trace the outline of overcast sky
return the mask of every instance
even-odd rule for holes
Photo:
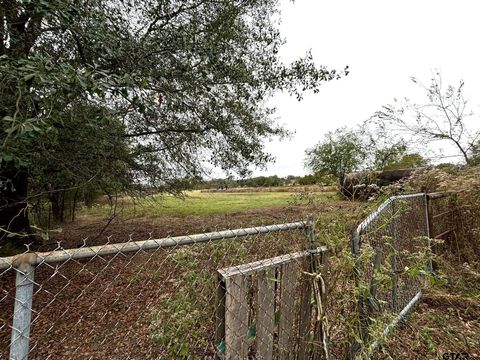
[[[319,94],[307,94],[302,102],[283,94],[276,95],[272,102],[278,109],[279,122],[297,132],[290,141],[266,143],[267,150],[277,158],[276,163],[269,166],[267,171],[254,170],[254,175],[299,175],[307,173],[303,166],[304,151],[319,141],[324,133],[342,126],[353,126],[364,121],[383,105],[393,102],[393,98],[408,97],[412,99],[422,98],[423,93],[409,80],[413,76],[428,84],[434,70],[439,69],[443,75],[444,83],[458,84],[459,79],[465,79],[465,93],[477,112],[480,101],[480,53],[478,47],[480,2],[472,1],[407,0],[399,1],[348,1],[298,0],[294,3],[284,0],[281,8],[282,15],[281,34],[287,39],[282,55],[287,62],[305,54],[310,48],[317,63],[341,70],[347,64],[351,73],[343,79],[324,84]]]

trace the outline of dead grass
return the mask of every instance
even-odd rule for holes
[[[61,264],[57,267],[40,267],[35,274],[38,285],[34,301],[36,313],[32,334],[32,343],[39,342],[30,359],[52,358],[107,359],[133,358],[137,359],[180,358],[181,351],[186,351],[186,358],[213,358],[214,347],[213,338],[214,280],[212,276],[218,268],[287,253],[301,246],[304,235],[283,233],[276,236],[229,243],[225,246],[213,245],[187,247],[180,251],[174,249]],[[156,217],[117,218],[104,230],[105,220],[93,214],[84,214],[79,221],[65,225],[62,234],[52,234],[51,242],[39,247],[40,252],[53,249],[60,240],[65,248],[99,244],[188,234],[301,220],[310,212],[316,215],[318,241],[329,248],[328,293],[328,314],[330,327],[331,349],[334,358],[344,358],[348,352],[355,320],[356,296],[352,272],[353,260],[350,254],[350,236],[353,226],[366,216],[374,205],[333,199],[320,201],[220,213],[171,215],[164,213]],[[397,328],[376,356],[382,359],[437,359],[446,351],[468,351],[471,356],[479,356],[480,342],[480,285],[478,264],[459,264],[456,256],[442,256],[437,271],[443,280],[429,289],[406,323]],[[1,287],[6,295],[0,303],[0,348],[7,349],[10,332],[8,327],[13,297],[13,271],[0,277]],[[169,324],[172,333],[158,332],[165,323]],[[178,353],[168,353],[167,348],[177,349]],[[170,334],[182,333],[173,340]],[[0,359],[7,355],[1,350]]]
[[[438,269],[439,280],[437,284],[426,290],[420,303],[408,317],[408,321],[396,329],[377,356],[382,359],[441,359],[444,353],[448,352],[461,353],[468,353],[470,358],[480,357],[480,283],[477,264],[468,265],[457,263],[450,256],[442,260]]]

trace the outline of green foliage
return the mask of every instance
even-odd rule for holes
[[[471,152],[471,158],[470,165],[475,166],[480,165],[480,141],[477,141],[477,142],[473,144]]]
[[[367,151],[363,139],[355,131],[344,128],[341,128],[327,133],[322,141],[312,148],[306,150],[306,155],[305,164],[308,169],[317,174],[325,176],[329,176],[338,177],[341,171],[350,172],[360,169],[367,156]]]
[[[377,170],[391,170],[397,168],[397,165],[401,160],[405,153],[407,149],[403,143],[398,145],[393,145],[389,147],[383,148],[375,149],[374,156],[374,168]]]
[[[392,138],[384,128],[379,127],[377,128],[351,129],[343,127],[327,133],[322,141],[312,148],[306,150],[306,155],[305,166],[314,173],[317,178],[322,177],[337,177],[343,173],[348,173],[360,170],[369,169],[381,171],[388,170],[403,169],[413,167],[423,166],[427,163],[419,153],[409,153],[407,145],[402,139]]]
[[[424,166],[428,163],[419,153],[414,151],[415,147],[412,147],[410,143],[403,138],[401,134],[397,134],[384,124],[369,120],[363,124],[363,129],[358,132],[365,137],[366,148],[368,149],[368,158],[366,162],[366,167],[376,171],[397,170]]]
[[[229,172],[247,174],[251,165],[264,166],[272,157],[264,151],[264,139],[289,135],[272,119],[273,109],[262,105],[276,90],[284,90],[300,99],[305,90],[318,91],[322,82],[338,78],[340,73],[315,64],[310,53],[288,65],[282,63],[279,53],[283,41],[277,29],[278,17],[278,0],[220,2],[211,0],[165,1],[70,1],[2,2],[0,9],[5,29],[0,38],[0,179],[3,183],[11,181],[21,169],[31,178],[30,196],[36,197],[41,193],[83,187],[85,193],[100,189],[102,193],[112,193],[137,184],[176,193],[214,166]],[[15,204],[27,200],[23,194],[13,194]]]
[[[191,185],[196,189],[228,189],[242,187],[250,187],[254,188],[259,187],[274,187],[300,185],[305,186],[303,185],[325,184],[323,183],[332,184],[332,178],[328,176],[322,176],[318,174],[308,174],[310,175],[298,176],[290,175],[286,177],[280,177],[276,175],[270,176],[262,176],[246,178],[243,178],[236,180],[230,177],[225,179],[213,179],[206,181],[199,181]]]
[[[275,175],[273,176],[262,176],[246,179],[238,180],[237,183],[239,186],[256,187],[269,187],[280,186],[282,183],[282,179]]]
[[[327,175],[321,175],[317,173],[318,174],[309,174],[298,178],[296,181],[299,185],[307,185],[320,184],[325,183],[330,184],[334,183],[334,181],[331,176]]]
[[[435,351],[434,343],[432,341],[430,335],[430,331],[431,331],[427,326],[423,326],[422,331],[423,339],[425,344],[427,348],[429,353],[434,353]]]
[[[151,312],[152,327],[150,337],[152,341],[167,348],[171,359],[182,358],[186,358],[192,351],[191,344],[201,347],[207,347],[205,328],[196,326],[199,323],[204,323],[208,321],[208,313],[201,310],[208,306],[204,296],[199,297],[197,291],[204,288],[210,289],[214,283],[211,274],[205,271],[198,272],[199,261],[196,253],[191,248],[182,248],[173,253],[171,256],[174,266],[181,271],[182,277],[173,283],[175,291],[169,296],[163,296],[158,307]],[[191,300],[197,298],[200,304]],[[164,326],[167,322],[170,326]]]
[[[428,160],[418,153],[406,153],[397,161],[390,164],[384,170],[396,170],[414,168],[420,167],[424,167],[428,165]]]

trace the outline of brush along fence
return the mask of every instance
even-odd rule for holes
[[[372,213],[355,229],[352,239],[352,249],[356,259],[355,267],[357,287],[359,294],[359,318],[358,337],[352,347],[353,354],[358,352],[362,344],[367,347],[367,351],[371,354],[421,297],[425,276],[432,274],[431,243],[432,239],[438,239],[452,232],[451,223],[446,223],[442,217],[453,213],[439,202],[445,202],[445,195],[437,193],[433,194],[418,193],[391,197]]]
[[[38,253],[30,252],[17,256],[0,258],[0,358],[21,359],[130,359],[149,358],[176,359],[180,358],[211,359],[218,354],[215,319],[217,286],[217,269],[230,267],[303,251],[311,247],[312,221],[296,222],[167,238],[89,246],[87,240],[80,248],[63,249],[60,244],[55,251]],[[285,281],[292,274],[285,270],[281,275]],[[287,295],[284,287],[282,301],[286,301]],[[282,324],[287,320],[283,317]]]

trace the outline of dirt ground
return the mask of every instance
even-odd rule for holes
[[[257,237],[223,245],[191,246],[185,250],[169,249],[68,262],[55,265],[39,265],[35,274],[34,313],[32,319],[30,359],[108,359],[213,358],[214,350],[213,336],[214,332],[213,311],[215,296],[209,278],[218,268],[231,265],[239,261],[250,261],[285,253],[303,246],[305,239],[300,232],[289,233],[285,232],[271,237]],[[49,242],[39,247],[38,252],[55,249],[60,241],[63,248],[71,248],[154,238],[304,220],[307,214],[313,212],[319,219],[317,230],[321,241],[329,233],[322,231],[335,223],[342,225],[343,239],[330,243],[332,263],[349,251],[349,234],[352,228],[365,214],[365,210],[350,201],[336,201],[312,206],[290,206],[205,216],[142,218],[112,221],[106,229],[104,221],[86,216],[66,225],[61,234],[53,234]],[[375,357],[389,359],[439,359],[444,352],[467,352],[471,357],[480,355],[480,278],[476,269],[449,260],[441,270],[447,277],[442,287],[429,289],[406,322],[397,328]],[[344,296],[352,289],[353,277],[343,278],[339,276],[329,289],[332,301],[331,332],[333,356],[341,359],[346,353],[351,338],[350,329],[341,325],[348,309],[355,305],[352,296]],[[10,270],[0,276],[0,359],[7,358],[14,293],[14,272]],[[168,348],[186,350],[184,357],[169,352]],[[195,292],[188,291],[184,284],[188,284]]]
[[[214,274],[218,268],[234,265],[236,260],[250,261],[277,255],[286,251],[290,247],[294,250],[302,247],[296,243],[305,241],[304,234],[297,231],[290,234],[283,233],[276,235],[283,240],[271,245],[273,238],[255,237],[237,241],[242,249],[232,245],[222,245],[212,257],[218,243],[212,246],[201,244],[187,247],[186,259],[180,257],[181,252],[174,248],[161,250],[67,262],[56,265],[40,264],[35,271],[35,287],[34,291],[30,359],[137,359],[176,358],[165,349],[176,348],[175,341],[164,343],[166,336],[156,343],[152,336],[155,331],[152,327],[161,328],[173,313],[156,315],[153,309],[162,308],[167,300],[170,304],[181,301],[179,313],[192,304],[198,307],[198,297],[206,304],[213,307],[215,293],[205,294],[213,284],[198,283],[197,293],[180,295],[191,298],[182,299],[174,298],[186,282],[185,273]],[[113,221],[105,229],[105,221],[85,216],[65,225],[61,234],[53,233],[49,242],[35,248],[41,252],[53,250],[60,246],[65,249],[163,237],[305,220],[308,212],[312,210],[301,205],[253,210],[219,215],[178,217],[168,216],[153,219],[143,218]],[[10,270],[0,275],[0,286],[3,294],[0,300],[0,359],[7,358],[7,354],[14,295],[14,271]],[[192,329],[178,329],[174,332],[188,332],[179,336],[185,343],[191,341],[195,344],[189,349],[189,358],[212,358],[214,325],[209,319],[213,311],[206,312],[208,318],[197,322],[198,310],[193,307],[191,324],[194,328],[208,326],[201,332],[208,335],[205,340],[191,339],[189,333]],[[347,202],[331,205],[323,205],[321,212],[355,207]]]

